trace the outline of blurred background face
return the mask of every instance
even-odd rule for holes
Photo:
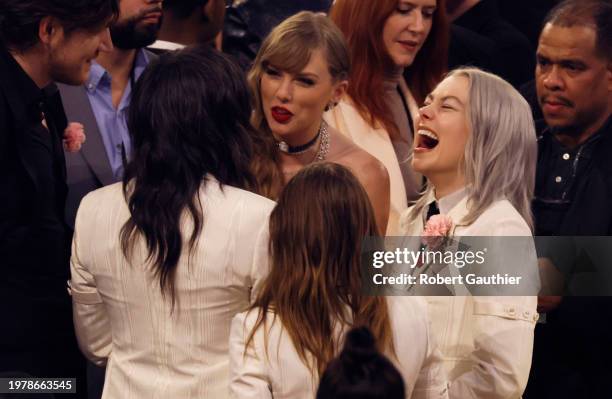
[[[162,0],[120,0],[120,14],[118,20],[109,28],[114,46],[121,49],[134,49],[144,47],[151,44],[155,41],[162,22]]]
[[[424,106],[420,108],[418,117],[415,119],[416,133],[414,141],[414,153],[412,161],[413,169],[433,180],[437,177],[445,176],[450,177],[460,173],[466,145],[470,134],[469,109],[469,81],[465,76],[454,75],[444,79],[426,99]]]
[[[383,41],[386,49],[394,63],[398,67],[406,67],[412,64],[418,52],[424,43],[432,27],[433,16],[436,8],[437,0],[399,0],[396,9],[386,20],[383,29]]]
[[[287,72],[274,65],[268,65],[264,67],[260,83],[260,91],[262,106],[267,123],[274,135],[292,145],[299,145],[312,138],[320,126],[324,109],[332,100],[336,101],[341,94],[339,87],[341,83],[335,83],[329,71],[329,67],[324,53],[320,48],[312,52],[309,62],[299,73],[295,74]]]
[[[612,73],[609,68],[608,61],[596,53],[596,33],[594,29],[584,26],[563,27],[547,24],[541,34],[537,51],[536,84],[538,99],[547,124],[552,127],[573,129],[577,128],[586,129],[606,116],[609,112],[610,97],[612,90]]]
[[[80,85],[88,79],[92,60],[97,57],[100,51],[111,51],[113,47],[108,28],[106,23],[98,27],[91,30],[78,30],[66,35],[62,27],[55,38],[51,41],[50,62],[50,72],[51,76],[54,81],[73,85]]]

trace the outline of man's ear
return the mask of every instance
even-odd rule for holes
[[[205,5],[203,5],[201,10],[204,18],[218,30],[222,26],[225,15],[225,0],[208,0]]]
[[[39,24],[39,38],[42,44],[48,45],[52,43],[63,31],[63,29],[56,18],[49,16],[47,16],[42,18]]]

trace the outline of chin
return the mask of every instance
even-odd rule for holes
[[[421,174],[425,175],[427,171],[427,168],[424,164],[423,166],[423,162],[416,161],[413,159],[411,166],[413,170],[414,171]]]
[[[548,116],[544,114],[544,119],[546,123],[546,125],[552,128],[553,128],[561,129],[569,127],[574,125],[569,121],[563,118],[556,117],[552,116]]]
[[[414,57],[413,57],[409,55],[403,55],[401,56],[396,58],[395,63],[397,67],[401,68],[405,68],[411,66],[414,61]]]

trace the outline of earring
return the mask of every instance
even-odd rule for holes
[[[325,110],[326,113],[328,111],[335,107],[338,103],[336,102],[332,102],[326,105],[324,110]]]

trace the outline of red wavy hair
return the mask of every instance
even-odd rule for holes
[[[352,67],[350,75],[348,92],[360,114],[372,126],[382,125],[393,138],[400,134],[385,101],[383,85],[384,80],[395,67],[383,41],[383,30],[386,20],[397,8],[399,0],[377,0],[375,7],[370,2],[359,0],[336,0],[330,12],[330,17],[345,35],[350,50]],[[407,67],[404,75],[411,92],[418,104],[422,103],[427,95],[442,79],[447,70],[449,31],[449,25],[446,15],[445,4],[446,0],[438,0],[430,33],[411,66]]]

